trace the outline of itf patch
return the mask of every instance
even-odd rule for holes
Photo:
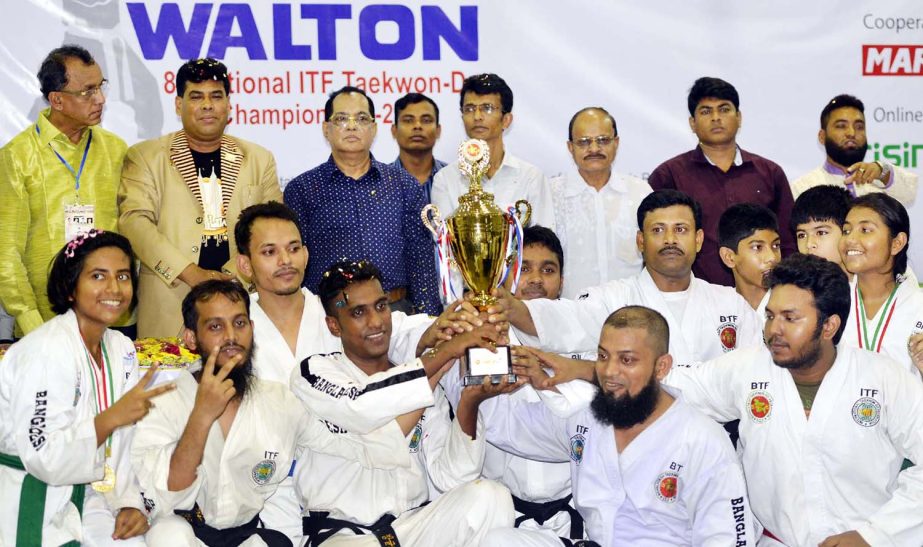
[[[254,482],[259,485],[265,485],[271,480],[276,470],[276,464],[274,460],[267,459],[260,462],[253,467],[251,474],[251,476]]]
[[[864,427],[872,427],[878,424],[880,420],[881,406],[877,400],[869,397],[861,397],[855,403],[852,408],[852,417],[857,424]]]
[[[585,437],[581,434],[578,433],[570,438],[571,451],[570,452],[570,458],[578,465],[581,463],[585,446]]]

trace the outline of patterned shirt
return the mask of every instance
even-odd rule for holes
[[[356,180],[342,173],[330,156],[328,161],[294,178],[284,189],[284,202],[298,214],[301,234],[310,256],[303,286],[316,293],[324,270],[338,260],[371,260],[382,271],[384,291],[406,287],[409,299],[416,311],[437,315],[441,310],[433,258],[433,242],[419,215],[426,202],[423,187],[405,170],[384,164],[372,158],[369,171]]]
[[[431,192],[434,178],[438,171],[439,171],[448,164],[433,157],[433,167],[429,177],[421,186],[424,188],[426,199],[426,203],[431,203]],[[396,160],[389,165],[406,170],[401,161],[400,156]]]

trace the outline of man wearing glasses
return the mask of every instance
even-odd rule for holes
[[[601,107],[588,107],[577,112],[569,123],[567,147],[573,158],[576,170],[551,179],[557,235],[563,247],[565,259],[564,269],[568,272],[562,295],[566,298],[576,298],[586,288],[604,284],[610,280],[631,277],[641,272],[642,258],[635,242],[635,218],[638,205],[652,190],[646,182],[636,177],[613,173],[612,165],[616,157],[619,141],[616,122],[611,114]]]
[[[284,201],[297,214],[303,242],[311,254],[303,285],[316,294],[324,270],[337,261],[345,259],[373,261],[381,270],[383,287],[393,310],[410,314],[422,312],[437,315],[441,312],[431,240],[422,223],[420,213],[426,201],[424,188],[404,169],[377,161],[370,152],[377,131],[374,103],[362,89],[348,86],[333,92],[326,102],[323,133],[331,148],[331,154],[326,162],[294,178],[285,188]]]
[[[503,209],[513,205],[517,200],[526,199],[532,206],[531,224],[543,226],[554,229],[555,221],[549,184],[539,169],[507,152],[503,140],[503,133],[512,123],[513,93],[505,81],[495,74],[473,75],[465,79],[459,96],[463,123],[468,137],[486,141],[490,150],[490,164],[483,185],[485,191],[493,194],[497,205]],[[436,174],[432,191],[432,202],[437,205],[443,217],[448,217],[458,206],[458,198],[468,191],[469,180],[458,170],[458,162],[454,162]]]
[[[233,223],[243,209],[251,205],[282,199],[274,157],[262,146],[225,134],[230,112],[230,82],[226,66],[212,58],[190,60],[177,70],[175,108],[182,121],[182,130],[132,146],[126,154],[118,196],[120,231],[129,238],[142,264],[139,287],[138,334],[142,337],[175,337],[182,327],[182,318],[176,312],[191,287],[210,279],[232,279],[236,274],[236,249]]]
[[[91,229],[114,230],[117,222],[116,195],[119,171],[127,146],[121,138],[99,127],[106,99],[105,95],[107,84],[98,65],[86,49],[75,45],[65,45],[50,52],[42,63],[37,76],[43,96],[50,107],[39,113],[38,119],[0,149],[0,294],[3,306],[15,319],[15,336],[21,337],[55,316],[47,297],[47,271],[53,254],[72,238]],[[0,332],[0,338],[9,337]]]

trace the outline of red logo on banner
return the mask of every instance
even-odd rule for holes
[[[923,45],[862,45],[863,76],[923,76]]]

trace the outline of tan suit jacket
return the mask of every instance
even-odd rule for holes
[[[198,264],[202,235],[202,210],[195,169],[184,131],[142,142],[129,148],[125,157],[117,200],[119,209],[119,231],[131,241],[134,251],[141,262],[138,314],[138,337],[157,337],[176,336],[182,328],[181,302],[190,288],[176,277],[190,264]],[[234,227],[241,210],[251,205],[272,200],[283,202],[273,154],[259,145],[225,135],[221,144],[221,169],[224,204],[229,234],[230,260],[225,266],[225,271],[236,275],[236,249]]]

